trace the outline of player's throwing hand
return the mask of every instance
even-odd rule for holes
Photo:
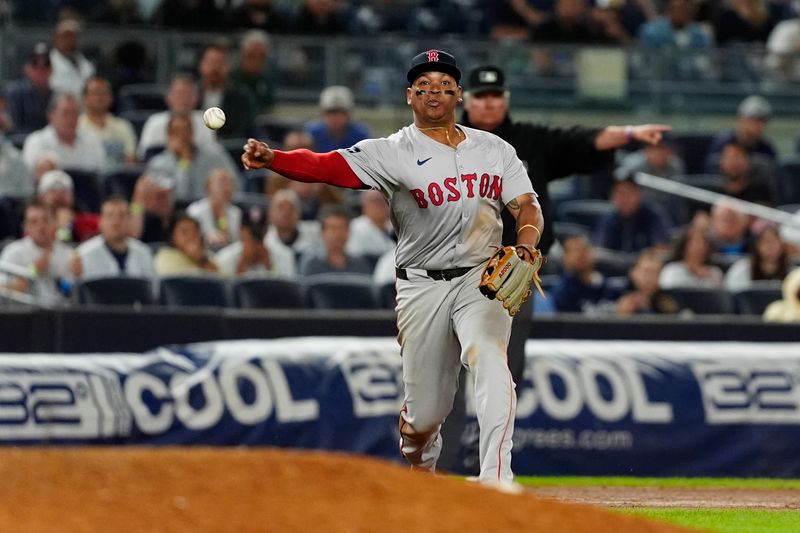
[[[244,152],[240,159],[246,169],[260,169],[267,168],[271,165],[274,158],[274,152],[266,143],[250,138],[244,146]]]

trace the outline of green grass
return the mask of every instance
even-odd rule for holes
[[[800,511],[770,511],[727,509],[660,509],[646,508],[622,511],[625,513],[644,517],[661,522],[666,522],[695,529],[725,533],[794,533],[800,531]]]
[[[671,508],[636,508],[613,511],[644,517],[653,520],[716,533],[800,533],[800,511],[701,508],[697,509]],[[798,500],[800,500],[800,479],[730,478],[646,478],[624,477],[521,477],[516,479],[522,485],[534,487],[575,487],[598,486],[631,487],[750,489],[791,489],[798,490]]]
[[[735,478],[646,478],[624,477],[525,477],[514,478],[518,482],[527,486],[614,486],[641,487],[690,488],[733,488],[756,489],[800,489],[800,479]]]

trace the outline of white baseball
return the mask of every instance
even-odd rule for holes
[[[203,115],[203,119],[204,123],[207,127],[211,129],[216,130],[222,127],[225,123],[226,119],[225,114],[221,108],[217,107],[211,107],[206,110]]]

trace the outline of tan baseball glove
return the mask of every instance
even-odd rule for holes
[[[532,282],[544,298],[544,293],[541,286],[541,279],[538,272],[546,259],[539,250],[529,245],[499,247],[489,260],[484,269],[479,287],[482,294],[491,299],[496,298],[501,301],[504,308],[514,317],[530,294],[530,286]],[[524,259],[518,254],[518,250],[523,250]]]

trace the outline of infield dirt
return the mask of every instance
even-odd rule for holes
[[[409,472],[405,467],[361,457],[338,454],[261,449],[223,448],[0,448],[0,531],[7,532],[315,532],[337,533],[380,532],[435,532],[674,533],[688,530],[611,513],[598,508],[542,499],[534,494],[509,495],[455,478]]]

